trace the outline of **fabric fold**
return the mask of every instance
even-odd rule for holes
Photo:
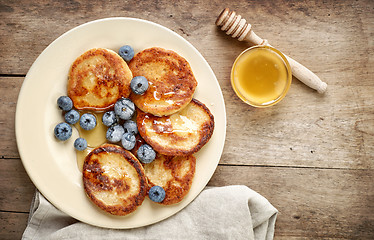
[[[274,233],[275,223],[278,211],[272,206],[268,200],[256,192],[245,186],[239,185],[234,186],[216,187],[207,187],[184,209],[170,217],[160,222],[147,226],[131,229],[122,230],[116,229],[108,229],[97,227],[80,222],[60,211],[50,203],[37,191],[34,198],[30,211],[29,221],[22,238],[23,240],[41,239],[134,239],[242,239],[253,239],[268,240],[273,239]]]

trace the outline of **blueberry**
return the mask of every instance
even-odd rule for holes
[[[134,114],[135,110],[135,106],[133,102],[130,99],[126,98],[121,98],[115,103],[114,110],[116,115],[120,118],[124,120],[126,120],[131,119],[131,118]]]
[[[117,123],[117,118],[114,111],[107,111],[109,112],[105,112],[102,117],[102,121],[104,125],[109,127],[114,124]]]
[[[67,112],[66,112],[64,117],[66,122],[70,124],[74,124],[78,122],[80,117],[80,116],[79,112],[73,109],[71,110]]]
[[[91,130],[96,127],[96,118],[93,114],[89,113],[86,113],[82,115],[80,119],[80,126],[85,130]]]
[[[106,139],[111,142],[113,143],[121,141],[122,137],[124,134],[124,130],[122,126],[118,124],[115,124],[111,126],[107,129],[106,135]]]
[[[126,120],[123,125],[125,132],[126,133],[132,133],[130,134],[136,135],[138,132],[137,123],[132,120]]]
[[[163,201],[165,199],[165,195],[166,195],[165,191],[162,187],[158,186],[154,186],[150,188],[148,195],[150,199],[151,200],[158,203]]]
[[[87,143],[86,139],[82,138],[77,138],[74,143],[75,150],[76,148],[78,151],[82,151],[86,149],[87,147]]]
[[[72,134],[72,129],[70,125],[64,122],[57,124],[55,128],[54,129],[54,134],[56,138],[62,141],[64,141],[70,138]]]
[[[148,85],[148,80],[143,76],[135,76],[131,81],[130,86],[132,91],[136,94],[140,95],[144,93],[148,88],[149,84]]]
[[[137,155],[139,160],[144,163],[148,163],[152,162],[155,158],[156,157],[156,153],[151,146],[147,144],[142,144],[137,151]]]
[[[57,101],[58,106],[61,110],[66,111],[68,111],[72,109],[73,105],[73,103],[71,99],[67,96],[60,96]]]
[[[119,50],[119,54],[124,60],[128,62],[129,61],[134,57],[134,51],[132,47],[128,45],[124,45],[126,46],[122,46]]]
[[[122,137],[121,142],[123,147],[127,150],[132,150],[135,146],[136,142],[136,138],[135,135],[134,135],[130,133],[125,133]]]

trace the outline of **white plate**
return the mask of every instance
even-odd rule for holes
[[[221,90],[213,71],[198,50],[176,33],[160,25],[144,20],[129,18],[108,18],[87,23],[77,27],[65,33],[49,45],[36,60],[30,69],[24,81],[19,95],[16,113],[16,133],[18,149],[24,166],[30,178],[41,193],[55,206],[62,211],[79,220],[92,225],[109,228],[132,228],[148,225],[164,219],[178,212],[186,206],[202,191],[215,171],[221,156],[224,144],[226,131],[226,118],[224,102]],[[94,206],[85,194],[82,183],[82,176],[77,166],[73,143],[78,134],[74,129],[72,138],[65,142],[57,141],[52,133],[55,125],[63,120],[61,113],[56,104],[57,97],[66,94],[67,77],[70,66],[75,59],[88,49],[96,47],[108,48],[117,51],[121,46],[127,44],[133,46],[136,53],[146,48],[157,46],[176,51],[189,62],[197,80],[198,84],[194,97],[204,103],[211,111],[215,118],[215,129],[211,140],[195,155],[197,159],[195,178],[190,191],[183,201],[171,206],[161,206],[152,202],[147,198],[135,212],[127,216],[121,217],[108,214]]]

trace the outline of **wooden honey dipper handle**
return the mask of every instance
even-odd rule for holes
[[[220,27],[222,31],[225,31],[227,35],[230,35],[234,38],[238,38],[239,42],[245,40],[257,45],[264,45],[271,46],[266,39],[262,39],[253,32],[251,28],[251,24],[247,23],[245,19],[238,15],[233,11],[231,11],[226,7],[220,14],[217,19],[215,24]],[[327,84],[321,80],[319,77],[307,68],[293,59],[288,56],[284,54],[288,61],[291,67],[293,75],[302,82],[311,88],[316,90],[320,93],[326,92]]]

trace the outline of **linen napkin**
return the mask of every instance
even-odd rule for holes
[[[151,225],[138,228],[121,230],[117,229],[107,229],[93,226],[80,222],[60,211],[50,203],[37,191],[31,206],[29,221],[21,239],[27,240],[32,239],[102,239],[129,239],[133,240],[142,239],[234,239],[260,239],[268,240],[273,239],[274,233],[275,223],[278,211],[270,204],[268,200],[256,192],[245,186],[239,185],[234,186],[216,187],[207,187],[186,207],[182,210],[174,215],[160,222]]]

